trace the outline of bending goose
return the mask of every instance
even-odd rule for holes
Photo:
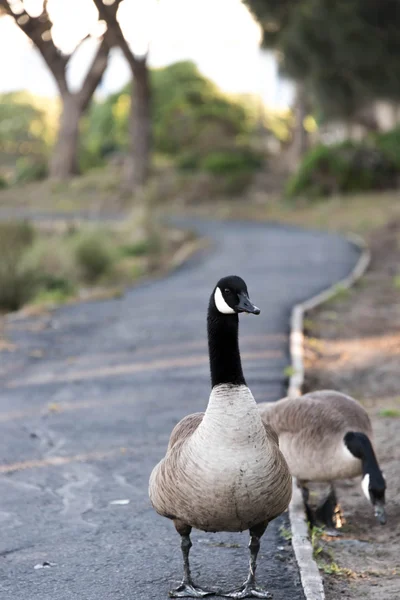
[[[317,519],[322,521],[330,528],[335,527],[335,510],[337,502],[333,481],[362,475],[362,490],[373,506],[375,515],[381,524],[386,524],[385,505],[385,480],[378,464],[372,443],[372,429],[369,417],[364,408],[354,399],[344,394],[330,390],[322,390],[309,393],[294,399],[285,398],[275,403],[262,403],[258,405],[262,418],[274,428],[278,435],[280,447],[288,463],[292,476],[296,477],[298,484],[302,491],[307,514],[311,524]],[[317,510],[314,516],[308,503],[309,497],[308,482],[330,482],[330,493]]]
[[[240,277],[230,276],[221,279],[213,290],[209,303],[207,325],[212,389],[206,412],[188,415],[176,425],[171,434],[166,455],[150,474],[149,493],[153,507],[159,514],[173,520],[176,530],[180,534],[184,568],[183,583],[169,593],[171,597],[200,597],[217,592],[202,590],[193,583],[189,566],[190,534],[193,527],[208,532],[237,532],[250,529],[250,568],[248,577],[240,589],[222,594],[234,598],[258,597],[271,598],[270,594],[255,584],[256,563],[261,539],[269,522],[286,510],[291,498],[291,478],[287,464],[279,449],[277,436],[271,428],[263,423],[255,401],[243,375],[238,343],[238,313],[260,314],[260,310],[250,301],[246,284]]]

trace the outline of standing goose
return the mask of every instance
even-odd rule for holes
[[[375,515],[381,524],[386,524],[385,505],[385,480],[379,467],[371,441],[372,437],[372,429],[369,417],[364,408],[354,399],[344,394],[329,390],[322,390],[309,393],[294,399],[285,398],[275,403],[263,403],[258,405],[263,420],[271,425],[278,434],[280,448],[288,463],[292,476],[296,478],[302,491],[307,514],[312,525],[316,518],[332,529],[335,525],[335,510],[337,502],[333,481],[362,475],[362,490],[373,506]],[[330,493],[319,507],[314,516],[308,503],[309,497],[308,482],[328,482],[330,486]]]
[[[184,568],[183,582],[169,593],[171,597],[201,597],[215,592],[203,590],[193,584],[189,566],[190,534],[193,527],[208,532],[237,532],[250,529],[250,568],[248,578],[239,589],[222,594],[234,598],[258,597],[271,598],[270,594],[255,584],[256,561],[261,539],[269,522],[286,510],[291,498],[291,478],[287,464],[279,449],[277,436],[271,428],[263,423],[255,401],[244,379],[238,343],[238,313],[250,313],[258,315],[261,311],[249,300],[246,283],[237,275],[221,278],[210,297],[207,324],[212,390],[205,413],[197,413],[187,416],[176,425],[171,434],[166,455],[150,474],[149,495],[153,506],[159,514],[173,520],[176,530],[180,534]]]

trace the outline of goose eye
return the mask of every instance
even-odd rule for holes
[[[224,291],[225,294],[230,294],[231,292],[231,290],[227,288],[225,288]]]

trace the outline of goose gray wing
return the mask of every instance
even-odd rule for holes
[[[150,476],[149,487],[149,495],[152,505],[159,514],[172,519],[176,519],[176,511],[174,507],[176,503],[176,483],[179,470],[178,464],[181,453],[182,447],[196,430],[202,421],[204,413],[194,413],[183,418],[174,428],[171,433],[167,450],[165,457],[155,466]]]
[[[180,421],[177,424],[172,431],[170,437],[167,452],[171,449],[178,443],[182,444],[191,436],[201,423],[204,416],[204,412],[197,412],[199,413],[194,413],[185,417]]]
[[[274,441],[279,448],[279,438],[277,433],[275,430],[267,420],[265,413],[261,413],[261,418],[268,438],[274,440]]]

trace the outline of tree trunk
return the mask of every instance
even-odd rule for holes
[[[140,60],[136,59],[135,71],[132,83],[132,87],[130,117],[129,128],[130,126],[130,151],[125,167],[125,182],[127,190],[134,192],[141,188],[146,182],[148,178],[150,169],[151,134],[150,103],[151,95],[148,68],[145,60]]]
[[[294,124],[292,136],[292,139],[286,153],[285,160],[286,169],[290,172],[295,171],[298,167],[301,160],[308,148],[309,142],[308,134],[304,127],[304,120],[307,115],[307,106],[306,95],[302,84],[298,83],[297,85],[295,102],[293,107],[294,117]]]
[[[304,127],[304,120],[307,115],[307,108],[306,97],[303,86],[302,84],[298,84],[294,111],[295,120],[293,141],[294,149],[294,157],[297,162],[301,160],[308,148],[308,134]]]
[[[66,179],[79,173],[78,158],[79,124],[83,110],[77,94],[67,94],[62,97],[62,113],[60,119],[60,124],[57,141],[52,151],[52,156],[50,162],[50,177],[57,179]]]

